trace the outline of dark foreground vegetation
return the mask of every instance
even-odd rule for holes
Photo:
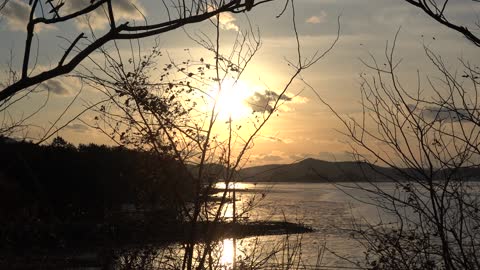
[[[120,147],[111,147],[95,145],[81,145],[77,148],[58,137],[51,144],[46,146],[23,142],[14,142],[3,137],[0,142],[1,154],[0,158],[1,212],[2,219],[13,224],[22,224],[36,228],[53,224],[76,223],[74,224],[91,223],[97,224],[115,220],[119,214],[129,209],[148,209],[162,215],[166,223],[181,220],[176,211],[177,200],[187,200],[191,195],[188,188],[189,180],[179,166],[167,158],[154,156],[147,152],[135,151]],[[176,190],[182,190],[182,194],[172,194]]]
[[[221,220],[217,222],[198,222],[193,228],[182,214],[180,207],[194,200],[192,182],[186,169],[173,160],[146,152],[119,147],[100,146],[95,144],[75,146],[58,137],[49,145],[39,145],[24,141],[20,142],[4,137],[0,139],[0,159],[0,215],[2,222],[0,229],[1,252],[0,267],[15,263],[19,268],[37,265],[78,264],[78,258],[70,255],[95,250],[97,254],[109,249],[142,245],[154,245],[158,246],[189,241],[189,236],[195,235],[198,242],[229,237],[238,238],[257,235],[311,232],[309,228],[286,222],[233,223]],[[37,260],[46,260],[40,264]],[[207,234],[209,239],[203,239]]]
[[[95,242],[118,238],[117,234],[126,230],[130,226],[147,229],[143,224],[161,223],[162,227],[168,227],[183,221],[178,211],[179,200],[188,200],[191,196],[189,179],[178,165],[167,158],[160,158],[147,152],[135,151],[120,147],[110,147],[91,144],[76,147],[59,137],[49,145],[38,145],[27,142],[16,142],[6,138],[1,139],[0,173],[1,199],[0,213],[4,224],[1,229],[3,247],[19,248],[36,246],[49,247],[62,247],[68,244],[80,242]],[[174,190],[182,190],[182,194],[174,194]]]
[[[0,269],[82,269],[91,267],[95,269],[117,269],[117,263],[119,269],[150,269],[148,265],[149,261],[141,260],[155,260],[156,256],[161,257],[161,251],[167,249],[169,244],[186,242],[189,234],[189,224],[178,224],[174,227],[156,223],[141,223],[124,222],[120,224],[110,224],[110,228],[93,228],[91,223],[89,228],[85,227],[81,228],[70,225],[48,232],[47,237],[55,235],[55,240],[62,239],[67,246],[60,248],[48,248],[40,246],[53,239],[42,239],[47,241],[41,242],[34,246],[26,246],[27,243],[32,245],[31,239],[17,239],[22,246],[15,249],[3,249],[0,258]],[[311,228],[288,222],[267,222],[237,223],[199,223],[198,230],[199,239],[196,239],[197,243],[204,244],[203,236],[208,235],[210,231],[214,231],[214,238],[208,241],[229,238],[241,239],[245,237],[254,236],[285,234],[295,234],[313,232]],[[132,258],[132,266],[121,260],[126,257]],[[157,217],[157,222],[162,223],[161,217]],[[37,231],[43,230],[39,227]],[[53,230],[51,226],[48,230]]]

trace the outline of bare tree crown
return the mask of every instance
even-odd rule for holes
[[[224,12],[230,12],[237,13],[247,11],[259,4],[274,0],[264,0],[255,2],[251,0],[244,2],[238,0],[222,1],[207,0],[197,1],[172,1],[168,4],[164,1],[164,6],[162,12],[166,13],[166,19],[159,22],[151,23],[146,16],[138,8],[134,6],[137,11],[143,17],[144,23],[138,26],[129,21],[119,23],[115,8],[115,2],[111,0],[94,0],[87,2],[75,9],[66,8],[67,4],[73,5],[64,1],[38,0],[30,0],[28,4],[30,9],[27,25],[25,47],[20,76],[4,87],[0,94],[0,102],[4,102],[20,91],[48,80],[71,72],[86,58],[92,53],[110,41],[126,39],[137,39],[152,36],[171,31],[183,26],[204,21]],[[109,22],[108,30],[99,36],[91,35],[93,37],[87,39],[86,33],[80,32],[60,56],[58,63],[45,71],[31,76],[31,61],[32,42],[36,30],[43,25],[55,25],[93,14],[102,16]],[[0,9],[4,9],[11,1],[5,0],[0,5]],[[80,40],[88,40],[85,45],[80,46]]]

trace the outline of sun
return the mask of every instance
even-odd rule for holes
[[[243,81],[228,80],[224,80],[221,84],[221,88],[217,85],[213,87],[212,92],[213,102],[216,107],[216,111],[218,114],[218,118],[222,120],[230,120],[228,119],[236,120],[248,117],[252,114],[252,108],[248,104],[248,100],[254,95],[255,91],[252,87],[250,87]]]

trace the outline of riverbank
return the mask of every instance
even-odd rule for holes
[[[109,260],[115,258],[115,250],[134,250],[138,249],[153,250],[176,243],[185,243],[189,240],[192,230],[191,224],[178,224],[158,227],[142,226],[132,224],[117,226],[114,231],[99,236],[100,231],[95,234],[85,227],[81,230],[77,227],[76,232],[72,229],[68,233],[64,227],[62,232],[58,231],[57,236],[49,235],[56,238],[60,237],[60,233],[71,235],[60,241],[60,245],[54,246],[51,241],[31,243],[25,241],[9,248],[2,246],[0,260],[0,269],[51,269],[78,268],[82,269],[86,267],[101,268]],[[201,243],[207,240],[218,241],[227,238],[234,238],[238,239],[255,236],[291,234],[296,234],[314,232],[312,228],[299,224],[285,222],[257,221],[259,222],[231,223],[222,223],[200,222],[195,225],[195,243]]]

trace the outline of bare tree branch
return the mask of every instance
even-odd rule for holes
[[[463,35],[476,46],[480,47],[480,37],[465,26],[457,23],[453,22],[447,18],[446,19],[445,13],[447,6],[448,0],[444,0],[442,5],[436,2],[438,1],[424,0],[405,0],[405,1],[422,10],[429,16],[441,24],[462,34]],[[474,0],[472,1],[479,2]]]
[[[198,11],[195,15],[187,14],[186,11],[178,18],[155,24],[136,26],[132,26],[127,22],[117,26],[115,23],[114,10],[109,0],[101,0],[92,2],[90,5],[80,10],[65,15],[61,15],[62,5],[53,6],[52,12],[57,14],[50,18],[44,16],[36,18],[35,13],[40,0],[33,0],[31,3],[30,15],[27,27],[27,36],[22,68],[21,78],[17,81],[5,87],[0,93],[0,101],[4,100],[24,89],[46,81],[55,77],[69,73],[94,51],[111,41],[123,39],[137,39],[152,36],[171,31],[186,25],[204,21],[217,15],[224,12],[240,12],[246,10],[246,4],[235,0],[223,2],[219,5],[209,4],[208,0],[191,2],[198,7]],[[108,12],[107,16],[110,23],[110,28],[108,32],[97,38],[84,48],[79,50],[67,63],[64,63],[67,57],[71,52],[73,47],[84,34],[79,34],[70,47],[65,53],[57,66],[33,76],[28,75],[31,44],[35,30],[35,26],[42,24],[52,24],[69,21],[83,15],[87,15],[95,11],[99,8],[103,8],[106,3]],[[274,0],[257,1],[256,5]],[[216,7],[212,9],[206,9],[207,6]],[[182,9],[186,8],[184,5]]]

